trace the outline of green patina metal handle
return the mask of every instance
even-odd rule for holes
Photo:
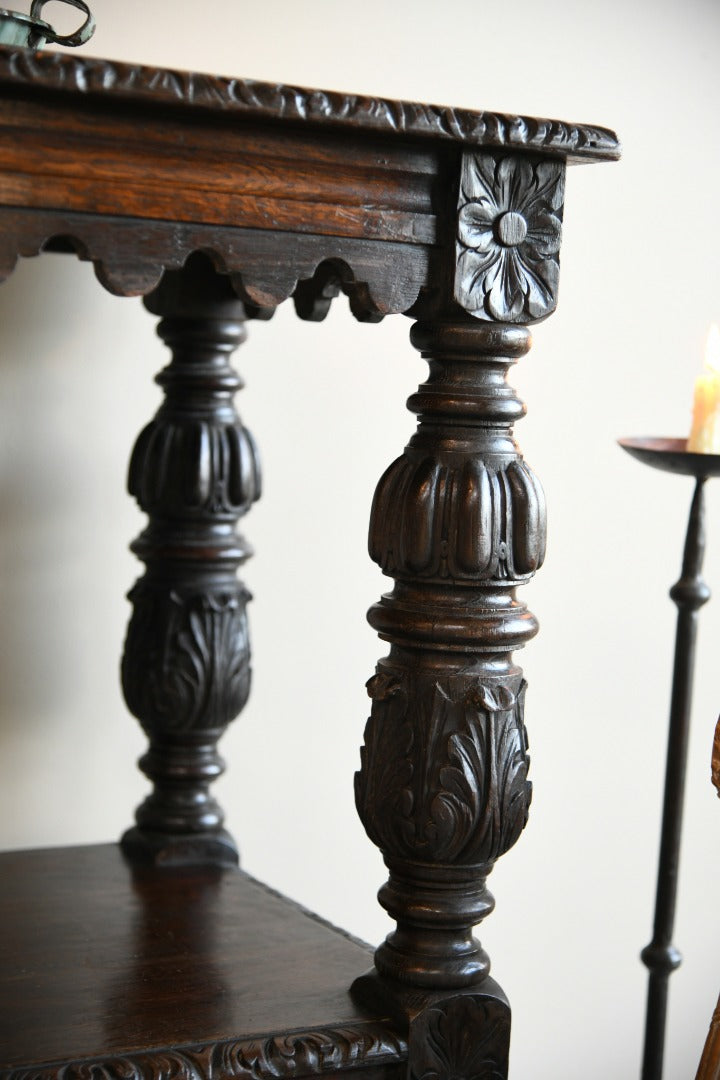
[[[75,47],[86,43],[95,31],[95,21],[85,0],[32,0],[30,15],[0,8],[0,44],[17,45],[33,49],[41,48],[47,43],[54,43]],[[69,35],[59,35],[51,25],[41,18],[43,8],[50,2],[68,4],[82,11],[86,16],[85,21],[77,31]]]

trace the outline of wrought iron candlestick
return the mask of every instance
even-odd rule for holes
[[[640,954],[649,974],[642,1080],[659,1080],[662,1076],[669,976],[680,965],[682,957],[672,942],[677,890],[686,768],[696,644],[698,610],[710,597],[710,591],[701,576],[705,544],[704,527],[704,484],[707,477],[720,475],[720,455],[687,452],[685,440],[661,438],[632,438],[619,441],[622,448],[642,462],[658,469],[694,477],[696,481],[686,535],[681,576],[669,593],[678,609],[661,834],[653,938]]]

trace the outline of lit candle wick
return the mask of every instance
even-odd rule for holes
[[[702,453],[720,453],[720,329],[714,323],[710,328],[707,339],[705,354],[705,368],[695,381],[692,425],[687,444],[687,451]]]

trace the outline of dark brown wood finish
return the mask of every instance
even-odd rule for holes
[[[151,739],[142,767],[155,784],[124,844],[128,867],[113,849],[6,856],[1,870],[13,888],[2,897],[14,941],[7,956],[10,1049],[2,1059],[14,1079],[60,1075],[281,1077],[352,1070],[360,1076],[505,1078],[511,1013],[472,929],[493,907],[484,879],[525,826],[530,798],[523,679],[512,653],[535,633],[537,624],[515,592],[543,562],[543,492],[512,437],[524,407],[506,382],[507,369],[530,347],[529,327],[556,307],[565,164],[618,157],[615,135],[600,128],[143,68],[91,59],[0,49],[0,277],[11,272],[17,258],[52,248],[92,260],[102,285],[120,295],[144,295],[173,357],[160,379],[167,401],[135,445],[129,485],[150,520],[134,547],[147,569],[135,589],[123,669],[126,698]],[[359,814],[390,870],[379,898],[397,923],[365,977],[369,952],[289,908],[226,865],[236,854],[207,785],[220,768],[215,742],[245,700],[250,670],[244,592],[234,573],[249,552],[234,526],[259,492],[257,455],[231,401],[240,381],[227,362],[249,317],[265,317],[291,296],[300,318],[320,320],[341,291],[361,321],[401,312],[415,319],[411,340],[430,364],[429,378],[408,403],[419,419],[418,432],[379,483],[372,512],[369,551],[395,584],[369,616],[390,649],[367,686],[373,702],[356,787]]]
[[[417,433],[378,483],[370,523],[370,554],[396,585],[370,612],[370,622],[391,647],[367,686],[373,705],[356,782],[357,808],[370,837],[381,849],[390,874],[379,900],[398,924],[375,954],[375,972],[354,984],[359,1000],[402,1002],[410,1023],[410,1068],[413,1076],[436,1070],[439,1056],[449,1074],[484,1064],[488,1076],[507,1075],[511,1010],[500,988],[489,977],[490,961],[472,930],[495,906],[485,881],[496,860],[515,843],[527,821],[531,792],[524,713],[525,682],[512,654],[537,632],[537,623],[515,592],[541,566],[545,551],[545,506],[542,488],[513,440],[513,426],[525,409],[506,381],[507,370],[531,346],[527,324],[548,315],[556,306],[564,179],[563,164],[474,151],[464,156],[459,188],[456,259],[452,296],[413,327],[411,339],[430,365],[430,378],[407,403],[420,419]],[[455,315],[458,302],[468,314]]]
[[[216,1075],[247,1080],[336,1072],[344,1068],[379,1068],[381,1077],[405,1057],[405,1040],[383,1014],[360,1011],[346,991],[355,972],[371,958],[371,950],[236,870],[197,868],[157,870],[125,862],[115,844],[4,854],[2,864],[0,968],[5,986],[0,1027],[0,1075],[6,1080],[96,1075],[119,1080],[165,1080]]]
[[[567,123],[563,121],[369,97],[326,90],[271,84],[243,78],[225,78],[202,73],[161,69],[94,58],[4,49],[0,50],[0,79],[9,86],[72,92],[76,106],[79,98],[99,99],[105,104],[121,100],[154,106],[170,104],[242,118],[263,119],[310,128],[311,137],[317,137],[320,131],[335,128],[358,134],[380,132],[396,136],[416,136],[423,139],[449,141],[468,146],[501,147],[554,154],[571,161],[617,160],[621,150],[614,132],[596,125]]]
[[[520,457],[506,425],[523,410],[519,401],[502,386],[503,368],[530,345],[527,330],[468,323],[416,326],[412,337],[431,363],[432,377],[409,402],[422,420],[405,453],[387,471],[376,492],[370,535],[371,556],[396,580],[395,589],[370,611],[370,622],[392,646],[367,688],[374,703],[356,786],[359,812],[371,838],[381,847],[391,873],[380,900],[398,922],[398,929],[379,950],[375,961],[380,972],[415,985],[449,987],[478,984],[487,976],[490,962],[470,932],[493,907],[484,882],[496,858],[514,843],[527,820],[530,792],[523,713],[525,684],[510,654],[536,632],[537,623],[515,596],[515,587],[540,564],[544,550],[544,505],[540,486]]]
[[[237,581],[236,570],[252,552],[234,526],[261,494],[260,468],[256,446],[233,407],[233,396],[242,384],[228,359],[244,338],[245,308],[233,291],[228,278],[217,273],[205,255],[196,252],[181,271],[167,271],[158,288],[144,300],[149,311],[164,316],[157,331],[173,351],[173,361],[157,378],[167,397],[155,418],[140,434],[130,462],[128,488],[151,520],[132,548],[148,569],[129,595],[135,609],[128,630],[121,675],[127,704],[150,737],[150,747],[140,766],[156,787],[137,812],[137,826],[124,835],[123,846],[128,854],[161,862],[238,862],[234,843],[222,827],[223,815],[207,787],[224,769],[215,744],[227,725],[245,705],[250,689],[250,648],[246,612],[247,590]]]

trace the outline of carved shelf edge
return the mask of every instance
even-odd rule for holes
[[[41,1064],[0,1071],[0,1080],[208,1080],[212,1077],[221,1077],[225,1080],[281,1080],[285,1078],[320,1075],[343,1070],[397,1064],[407,1059],[407,1042],[389,1023],[374,1022],[366,1025],[345,1026],[291,1033],[283,1036],[214,1042],[191,1046],[163,1049],[63,1063]]]
[[[19,257],[33,257],[60,241],[63,250],[72,250],[83,260],[93,262],[97,278],[110,293],[123,296],[147,295],[157,286],[164,269],[181,269],[191,252],[202,251],[209,255],[219,272],[229,274],[239,298],[260,309],[271,309],[290,297],[303,282],[321,306],[327,279],[348,294],[354,315],[361,320],[377,320],[387,314],[407,311],[415,304],[421,291],[433,277],[429,268],[435,249],[387,241],[369,241],[356,239],[118,217],[99,217],[82,213],[2,207],[0,211],[0,282],[11,274]],[[318,318],[317,305],[306,300],[305,309],[298,312],[305,318]]]
[[[442,139],[476,146],[503,147],[554,154],[578,161],[616,160],[621,152],[617,138],[613,131],[599,126],[409,102],[261,82],[249,79],[221,77],[48,52],[33,53],[24,49],[0,48],[0,83],[74,92],[81,95],[204,108],[265,120],[278,120],[364,131]]]

